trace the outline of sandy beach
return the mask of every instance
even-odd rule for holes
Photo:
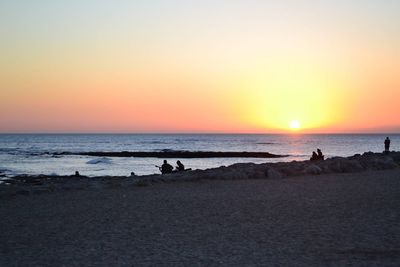
[[[32,1],[0,0],[1,23],[0,64],[0,267],[119,267],[268,266],[287,267],[400,266],[400,0],[328,1],[303,0],[283,1],[233,1],[229,0],[173,1]]]
[[[0,208],[0,266],[7,266],[321,266],[399,266],[400,259],[400,169],[342,174],[309,175],[282,179],[204,180],[156,184],[151,186],[121,186],[110,183],[100,188],[74,189],[25,195],[2,196]]]

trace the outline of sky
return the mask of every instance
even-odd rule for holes
[[[351,1],[297,0],[198,0],[172,0],[120,1],[84,0],[55,1],[45,0],[2,0],[0,6],[0,133],[15,132],[76,132],[141,133],[146,132],[175,133],[259,133],[302,132],[307,133],[400,132],[400,0],[355,0]]]

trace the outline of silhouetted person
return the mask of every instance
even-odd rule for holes
[[[386,137],[385,142],[384,140],[385,149],[385,153],[388,153],[389,151],[390,145],[390,141],[389,137]]]
[[[176,170],[179,171],[184,171],[185,169],[184,165],[178,160],[177,163]]]
[[[318,160],[318,156],[316,152],[314,151],[313,150],[312,155],[310,159],[312,161]]]
[[[324,160],[324,155],[323,155],[321,150],[319,149],[317,149],[317,159],[320,160]]]
[[[167,159],[166,161],[165,159],[161,167],[160,168],[161,173],[164,174],[168,173],[172,173],[173,169],[173,166],[167,163]]]

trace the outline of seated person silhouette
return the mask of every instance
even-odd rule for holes
[[[161,167],[160,168],[161,173],[164,174],[168,173],[172,173],[173,169],[173,166],[167,163],[167,159],[166,161],[165,159]]]
[[[310,159],[312,161],[318,160],[318,156],[316,152],[314,151],[313,150],[312,155]]]
[[[317,159],[320,160],[324,160],[324,155],[323,155],[321,150],[319,149],[317,149]]]
[[[179,171],[184,171],[185,169],[184,165],[178,160],[177,163],[176,170]]]

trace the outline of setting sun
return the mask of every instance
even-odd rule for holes
[[[294,121],[290,121],[289,125],[290,129],[295,130],[296,130],[300,129],[301,125],[299,121],[297,120],[292,120]]]

